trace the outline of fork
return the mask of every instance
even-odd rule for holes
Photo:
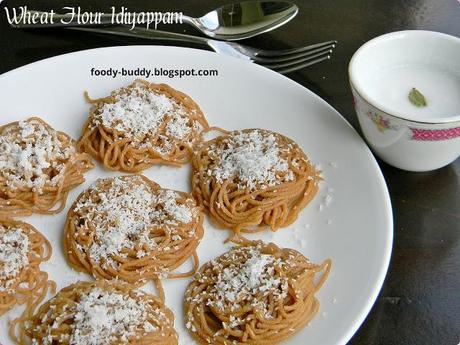
[[[282,74],[286,74],[318,63],[329,59],[335,46],[338,41],[329,41],[297,48],[280,50],[264,50],[251,47],[233,42],[228,42],[202,37],[142,28],[135,28],[130,30],[126,27],[120,26],[115,27],[94,28],[82,27],[69,27],[68,29],[95,33],[110,34],[156,40],[166,40],[193,43],[207,46],[219,54],[234,57],[253,62],[266,67]]]

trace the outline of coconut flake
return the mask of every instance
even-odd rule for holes
[[[0,285],[0,291],[4,291],[9,289],[15,278],[25,266],[27,266],[29,262],[28,256],[29,246],[29,237],[19,228],[6,228],[0,224]]]
[[[233,310],[239,307],[244,301],[260,309],[265,315],[268,318],[272,317],[267,310],[265,304],[259,300],[258,295],[266,296],[270,295],[274,297],[275,301],[286,297],[288,287],[287,280],[282,277],[278,277],[274,275],[276,265],[284,265],[285,263],[271,255],[267,254],[262,254],[258,248],[254,247],[233,250],[226,255],[228,259],[235,261],[224,268],[219,261],[212,261],[213,268],[221,271],[218,276],[216,282],[209,293],[213,296],[207,302],[208,305],[212,305],[222,310],[229,307]],[[247,259],[242,261],[238,259],[242,255]]]
[[[107,128],[115,129],[122,135],[129,137],[132,145],[144,148],[151,148],[162,154],[166,154],[172,149],[174,141],[180,141],[184,140],[187,142],[186,138],[191,132],[192,128],[201,132],[203,127],[195,125],[196,121],[191,120],[189,115],[190,111],[174,99],[167,96],[161,93],[153,91],[140,81],[136,81],[130,87],[118,89],[112,92],[112,96],[115,101],[111,103],[101,103],[96,110],[92,122],[92,127],[94,128],[101,124]],[[162,143],[154,146],[148,138],[157,136]],[[166,121],[165,134],[161,134],[163,125]]]
[[[190,223],[198,211],[195,207],[177,202],[181,197],[176,191],[162,189],[154,190],[138,176],[126,176],[109,179],[110,185],[107,190],[102,191],[101,187],[107,183],[107,179],[98,180],[89,190],[89,196],[79,201],[73,210],[82,216],[75,219],[77,223],[82,219],[87,223],[91,223],[95,228],[95,238],[89,249],[90,258],[98,264],[102,262],[114,268],[118,268],[118,261],[112,259],[115,256],[127,257],[123,249],[133,249],[138,248],[137,256],[142,257],[146,255],[145,250],[152,249],[157,245],[151,231],[152,226],[162,226],[174,236],[176,227],[180,223]],[[86,249],[80,246],[80,250]]]
[[[129,296],[116,292],[111,292],[105,291],[99,288],[93,288],[89,293],[81,295],[79,302],[75,306],[74,317],[74,321],[70,338],[70,344],[77,345],[109,345],[115,342],[125,344],[129,343],[129,338],[137,334],[139,327],[146,332],[153,332],[158,330],[158,327],[149,322],[149,315],[147,303],[142,300],[137,300]],[[160,317],[165,318],[164,314],[157,309],[156,314]]]
[[[211,145],[209,149],[211,153],[217,157],[217,164],[212,167],[210,172],[216,179],[219,183],[232,178],[236,179],[240,187],[254,189],[261,184],[263,188],[269,186],[274,186],[281,183],[294,180],[294,174],[289,168],[288,161],[280,155],[283,151],[274,135],[270,133],[265,133],[259,130],[252,130],[247,132],[241,131],[236,133],[225,139],[223,148]]]
[[[35,119],[30,119],[26,121],[21,121],[16,125],[7,126],[0,135],[0,176],[6,180],[6,185],[13,190],[24,187],[29,188],[36,192],[41,193],[45,185],[56,186],[64,176],[65,169],[65,165],[76,153],[74,146],[64,141],[62,136],[58,132]]]

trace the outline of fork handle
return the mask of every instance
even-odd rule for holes
[[[130,31],[130,28],[123,26],[114,26],[112,27],[97,28],[81,27],[69,27],[69,29],[96,33],[109,34],[132,37],[148,39],[153,40],[165,40],[199,44],[211,47],[209,44],[212,40],[207,38],[196,36],[182,34],[157,30],[136,27]]]

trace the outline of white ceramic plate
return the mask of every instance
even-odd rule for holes
[[[311,324],[289,340],[287,344],[333,345],[346,343],[364,320],[376,298],[384,279],[390,259],[393,232],[391,205],[384,179],[374,158],[364,142],[340,114],[316,95],[289,79],[257,65],[199,50],[156,46],[131,46],[90,50],[59,56],[28,65],[0,76],[0,123],[6,123],[34,115],[42,117],[54,127],[78,138],[89,108],[83,98],[83,91],[87,89],[92,97],[105,96],[111,90],[131,82],[134,77],[95,77],[90,75],[91,68],[104,69],[113,68],[218,69],[219,77],[185,77],[181,78],[149,77],[153,81],[166,83],[190,95],[201,107],[210,123],[227,129],[264,128],[285,134],[299,143],[311,160],[319,165],[325,181],[321,184],[319,193],[294,224],[275,233],[268,231],[252,236],[284,246],[297,249],[316,262],[331,257],[333,264],[329,279],[318,294],[321,304],[320,311]],[[64,211],[54,216],[33,216],[25,219],[39,229],[53,244],[52,260],[42,266],[57,283],[59,289],[77,280],[90,279],[87,275],[73,272],[65,261],[61,244],[63,226],[68,206]],[[194,344],[183,325],[182,298],[189,279],[164,281],[167,304],[176,314],[176,328],[180,336],[180,344]],[[145,175],[166,187],[189,191],[189,167],[176,168],[156,166],[145,171]],[[229,246],[222,244],[228,232],[215,229],[206,221],[205,235],[198,249],[201,264],[226,251]],[[70,193],[67,205],[71,204],[78,194],[98,177],[114,175],[98,167],[86,174],[86,182]],[[0,342],[6,345],[13,344],[6,334],[7,320],[17,314],[20,307],[0,318]]]

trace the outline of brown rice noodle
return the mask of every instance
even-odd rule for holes
[[[77,152],[73,141],[68,135],[62,132],[56,131],[41,119],[37,117],[32,117],[24,121],[10,123],[0,127],[0,216],[26,216],[33,213],[48,214],[54,214],[59,212],[63,209],[69,191],[84,181],[84,173],[93,167],[89,154]]]
[[[208,129],[208,124],[199,106],[187,95],[165,84],[156,84],[141,80],[135,80],[131,85],[113,91],[110,96],[93,100],[86,95],[87,101],[93,105],[83,129],[83,133],[78,143],[78,147],[100,160],[107,169],[129,172],[139,172],[156,164],[165,164],[179,166],[187,162],[190,157],[190,149],[194,144],[202,139],[202,131]]]
[[[232,229],[236,235],[245,232],[257,232],[268,226],[274,231],[295,221],[299,213],[312,199],[318,191],[319,173],[310,162],[299,146],[292,140],[280,134],[262,129],[246,129],[246,130],[230,132],[199,145],[192,159],[192,192],[198,202],[206,208],[214,222],[221,227]]]
[[[196,249],[203,235],[203,214],[190,194],[161,188],[158,184],[141,175],[133,175],[113,178],[100,179],[89,188],[81,193],[68,212],[64,233],[64,247],[70,266],[79,271],[85,271],[98,278],[109,279],[117,278],[133,284],[142,283],[150,279],[155,280],[162,296],[163,295],[159,278],[164,277],[174,278],[190,276],[196,271],[198,264]],[[172,272],[190,257],[193,259],[193,267],[189,272],[181,273]]]
[[[178,336],[174,329],[174,316],[171,310],[166,307],[160,298],[133,289],[132,285],[120,282],[100,280],[91,282],[78,282],[64,288],[55,296],[40,307],[37,313],[30,318],[25,333],[35,345],[68,344],[79,345],[88,344],[109,345],[178,345]]]
[[[260,241],[252,241],[242,240],[239,246],[204,264],[195,275],[185,294],[185,323],[194,338],[201,344],[238,344],[267,345],[281,342],[304,327],[315,315],[319,308],[319,302],[315,295],[327,278],[332,263],[329,259],[318,265],[312,263],[300,253],[292,249],[283,249],[272,243],[266,244]]]
[[[0,316],[12,309],[16,305],[25,305],[25,308],[20,316],[10,322],[9,333],[10,337],[18,343],[24,344],[24,335],[23,333],[24,321],[30,317],[37,306],[46,297],[47,291],[55,291],[55,283],[48,279],[48,274],[40,269],[40,264],[46,261],[50,258],[52,251],[51,245],[42,234],[31,225],[26,223],[5,218],[0,218]]]

